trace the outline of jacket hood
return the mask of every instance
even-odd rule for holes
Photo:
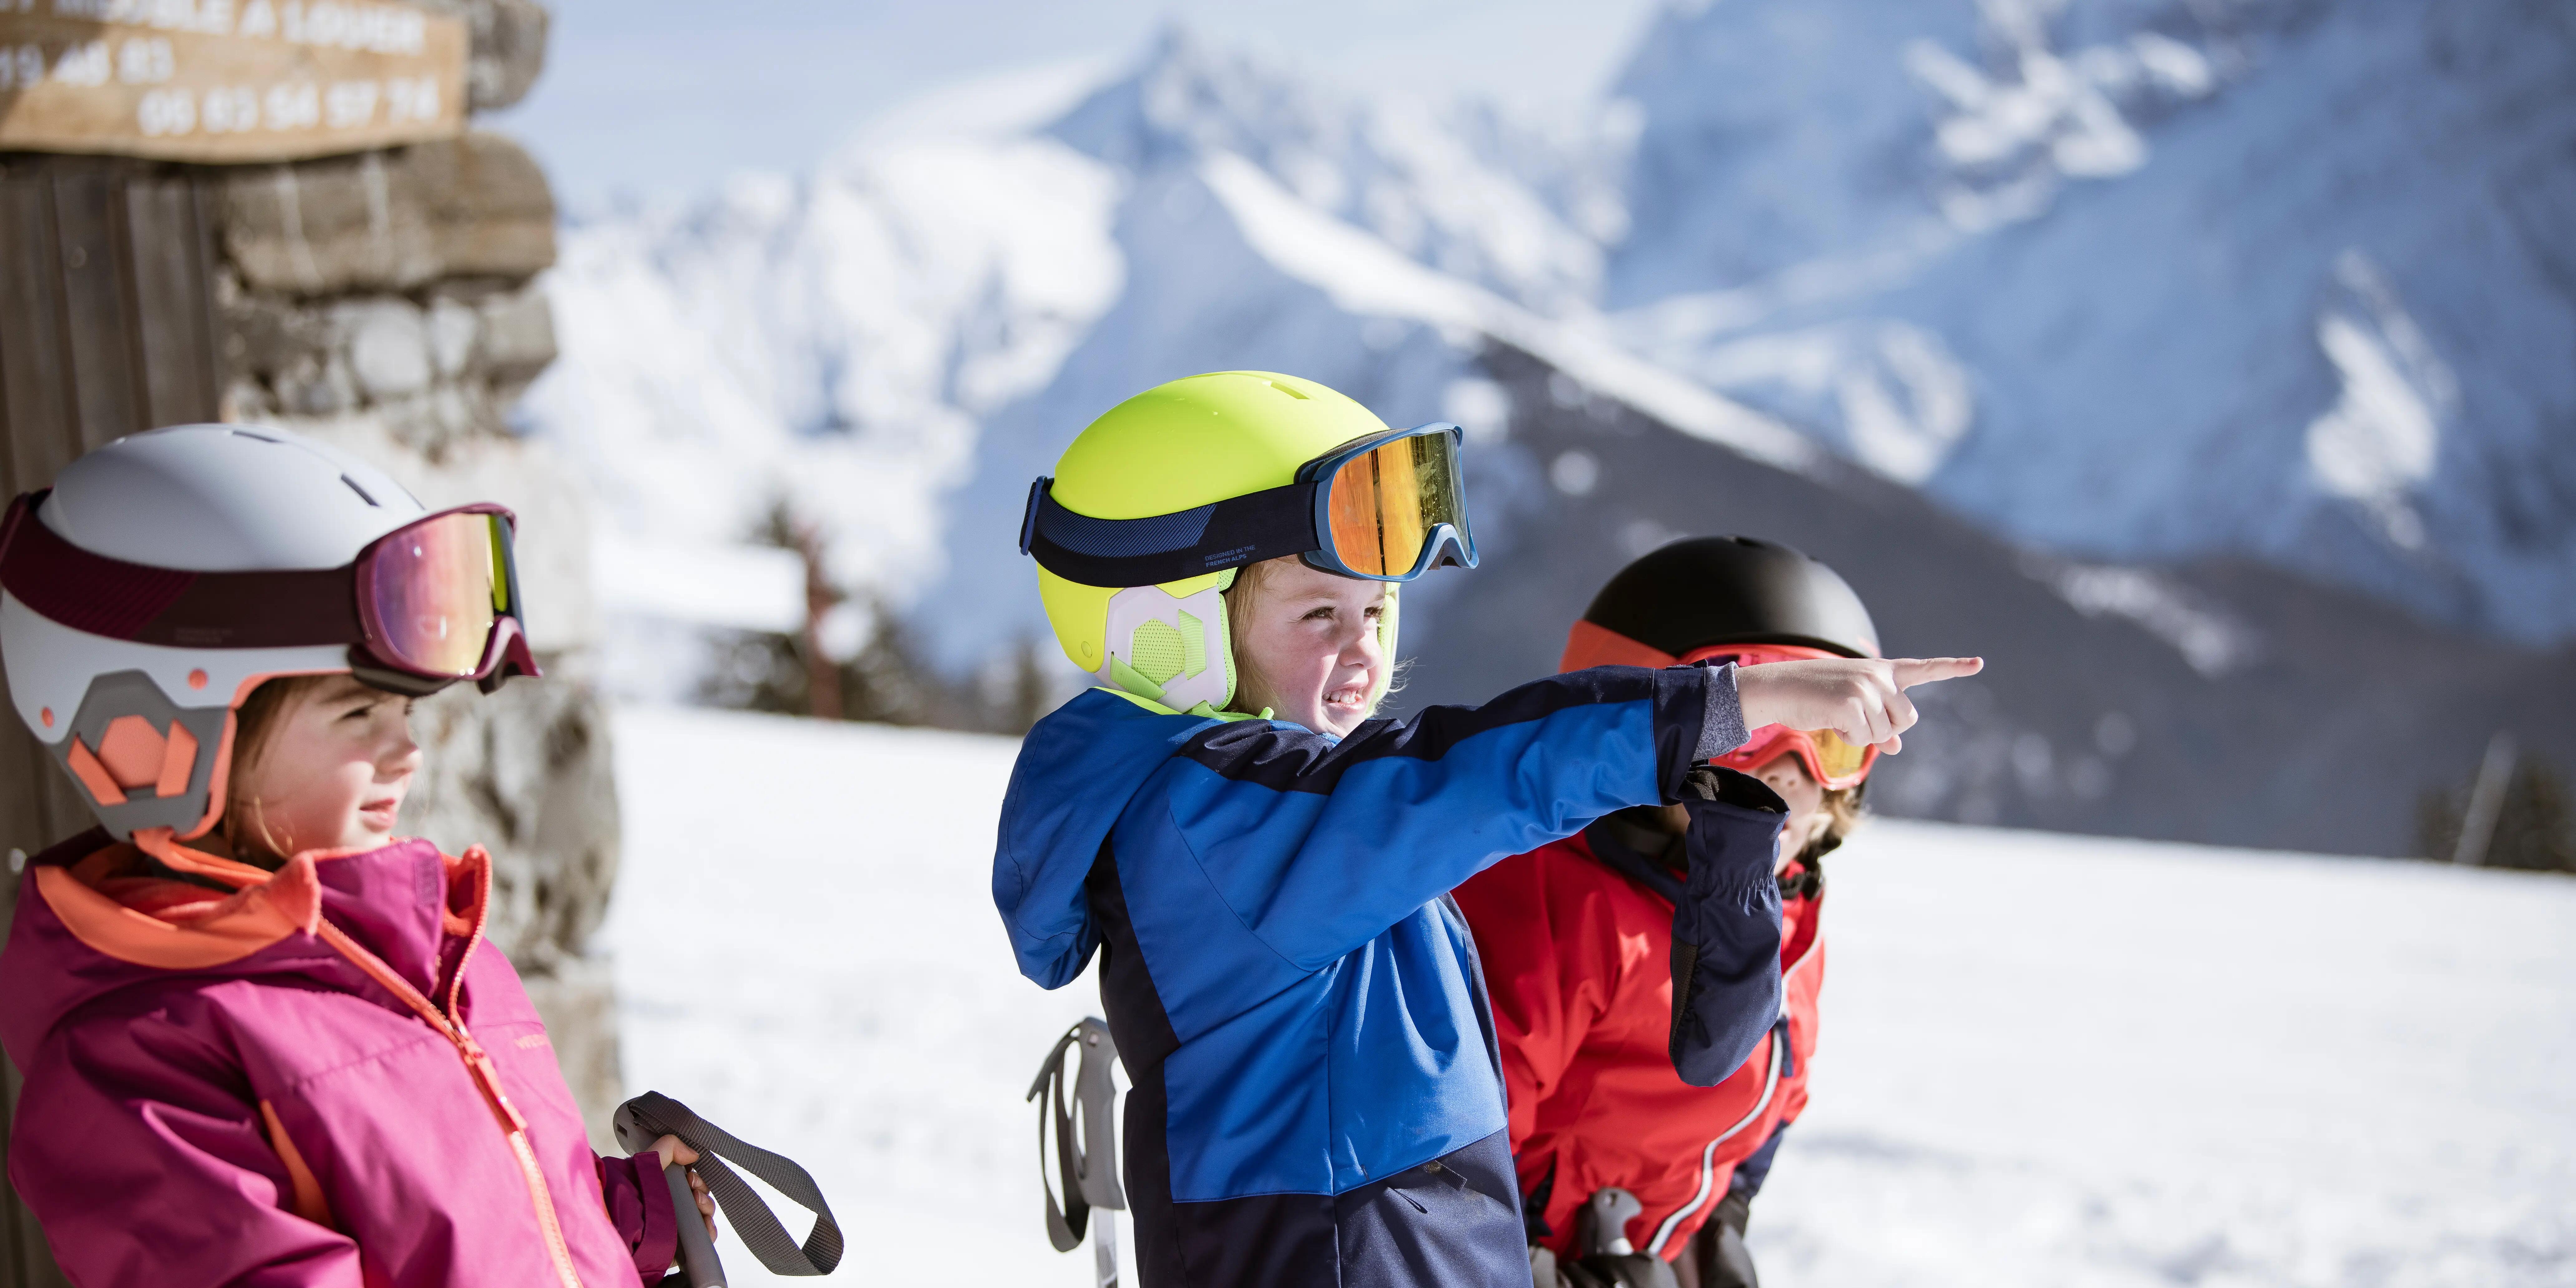
[[[1095,688],[1081,693],[1031,728],[1016,760],[1002,809],[992,889],[1023,974],[1045,988],[1058,988],[1079,976],[1098,942],[1098,929],[1088,911],[1084,884],[1113,826],[1152,771],[1216,718],[1181,715],[1131,696]]]
[[[437,989],[445,935],[478,930],[489,885],[489,860],[478,847],[462,859],[448,859],[426,840],[408,839],[370,850],[307,852],[271,872],[207,855],[167,841],[166,830],[136,834],[141,846],[119,842],[95,829],[51,848],[27,863],[5,950],[0,950],[0,1042],[23,1064],[47,1033],[75,1011],[122,988],[179,974],[221,978],[306,976],[347,991],[363,991],[365,976],[314,933],[324,914],[425,994]],[[230,893],[171,874],[183,873],[232,888]]]

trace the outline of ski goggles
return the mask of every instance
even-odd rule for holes
[[[1293,483],[1169,514],[1125,520],[1091,518],[1063,507],[1052,497],[1053,478],[1041,476],[1030,487],[1019,548],[1052,573],[1079,584],[1100,587],[1157,585],[1294,554],[1321,571],[1368,580],[1403,582],[1441,566],[1475,567],[1478,561],[1465,507],[1459,460],[1464,431],[1454,425],[1437,423],[1358,439],[1300,466]]]
[[[1795,755],[1811,777],[1827,791],[1856,787],[1865,781],[1879,753],[1876,745],[1854,745],[1832,729],[1803,730],[1776,724],[1753,730],[1745,744],[1712,760],[1714,764],[1750,773],[1786,754]],[[1783,661],[1830,658],[1842,655],[1804,646],[1726,644],[1694,650],[1680,660],[1686,664],[1706,660],[1735,662],[1741,668]]]
[[[191,571],[130,563],[87,551],[62,538],[35,516],[46,491],[17,497],[0,523],[0,587],[41,615],[77,630],[114,639],[181,648],[274,648],[347,644],[354,674],[399,693],[426,694],[459,680],[478,680],[489,690],[512,675],[540,675],[525,637],[514,551],[514,515],[501,505],[474,504],[426,516],[369,542],[350,565],[324,570]]]

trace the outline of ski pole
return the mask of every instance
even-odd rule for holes
[[[674,1162],[664,1170],[677,1220],[678,1258],[682,1279],[688,1288],[726,1288],[725,1276],[688,1178],[689,1167]]]

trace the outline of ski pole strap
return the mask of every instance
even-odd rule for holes
[[[1056,1185],[1043,1184],[1050,1241],[1059,1252],[1074,1250],[1082,1241],[1090,1209],[1123,1210],[1127,1204],[1118,1182],[1114,1118],[1115,1090],[1110,1071],[1118,1052],[1104,1020],[1087,1017],[1060,1037],[1044,1061],[1025,1099],[1038,1103],[1038,1141],[1042,1182],[1049,1172],[1048,1128],[1053,1122]],[[1079,1071],[1067,1079],[1068,1051],[1080,1050]],[[1075,1130],[1076,1108],[1081,1119],[1078,1139]],[[1055,1195],[1064,1195],[1061,1208]]]
[[[622,1145],[638,1151],[663,1135],[675,1136],[701,1155],[694,1167],[746,1248],[774,1275],[819,1276],[832,1272],[844,1251],[843,1235],[816,1183],[804,1168],[785,1157],[746,1143],[698,1116],[683,1103],[650,1090],[620,1106],[616,1116]],[[725,1163],[727,1159],[815,1214],[815,1223],[802,1245],[793,1240],[764,1200]],[[681,1212],[678,1218],[687,1220],[693,1213]]]

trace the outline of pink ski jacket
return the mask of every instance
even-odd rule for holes
[[[504,956],[480,945],[491,882],[490,858],[478,847],[455,859],[416,839],[365,852],[308,852],[273,873],[179,847],[164,830],[136,834],[137,849],[92,831],[29,861],[0,969],[0,1040],[26,1075],[9,1142],[8,1177],[42,1224],[58,1264],[80,1288],[161,1288],[182,1284],[349,1288],[510,1285],[603,1288],[660,1282],[677,1240],[673,1205],[654,1156],[596,1158],[530,997]]]

